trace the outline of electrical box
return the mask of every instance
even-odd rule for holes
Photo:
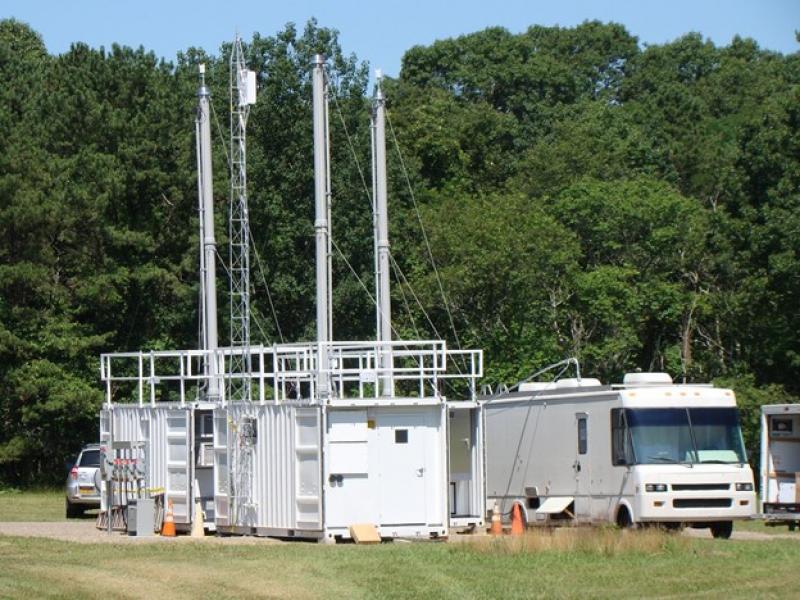
[[[213,467],[214,463],[214,453],[213,442],[205,442],[200,444],[198,455],[197,464],[198,467]]]

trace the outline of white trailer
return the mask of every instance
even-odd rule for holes
[[[760,486],[761,498],[761,514],[768,524],[786,524],[794,530],[800,520],[800,404],[762,405],[761,414],[761,452],[760,456],[761,472]]]
[[[106,384],[107,397],[101,416],[101,444],[107,447],[120,442],[144,442],[145,451],[145,489],[164,493],[166,501],[172,501],[177,529],[188,530],[195,519],[202,519],[206,529],[228,533],[335,540],[351,538],[351,525],[373,524],[381,537],[435,538],[448,536],[452,529],[480,528],[484,523],[485,504],[481,405],[475,401],[475,384],[482,374],[482,354],[478,351],[449,351],[443,341],[397,342],[334,342],[326,344],[325,353],[334,367],[323,373],[329,383],[329,397],[323,402],[318,395],[317,343],[251,348],[254,370],[248,377],[254,390],[254,401],[228,403],[223,385],[219,404],[191,401],[195,388],[209,378],[199,366],[205,362],[207,351],[106,354],[101,357],[101,378]],[[471,400],[448,401],[440,390],[453,380],[466,380]],[[214,354],[223,380],[244,375],[228,373],[231,349],[218,349]],[[377,382],[389,380],[395,396],[379,396]],[[461,373],[448,373],[447,361],[458,361]],[[380,355],[390,350],[390,362]]]
[[[505,515],[519,502],[528,524],[545,524],[560,520],[582,523],[615,523],[621,526],[650,523],[678,526],[710,527],[716,537],[729,537],[734,519],[750,519],[756,511],[752,472],[746,458],[733,391],[704,385],[675,385],[666,373],[638,373],[626,375],[622,386],[603,386],[597,379],[563,379],[553,383],[522,384],[519,391],[487,397],[485,402],[488,507],[498,502]]]

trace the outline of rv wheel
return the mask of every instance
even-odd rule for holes
[[[621,506],[618,511],[616,519],[616,524],[619,528],[624,529],[628,529],[633,526],[633,522],[629,511],[626,506]]]
[[[732,521],[724,521],[720,522],[715,522],[710,525],[711,532],[713,537],[723,539],[729,539],[732,533],[733,527]]]

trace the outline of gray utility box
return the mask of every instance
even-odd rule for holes
[[[128,535],[140,537],[148,537],[154,535],[155,500],[147,498],[129,500],[128,508],[128,519],[127,523]]]

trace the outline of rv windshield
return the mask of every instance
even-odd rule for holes
[[[685,463],[719,463],[728,464],[746,462],[737,410],[733,408],[664,408],[660,409],[627,409],[626,414],[636,462],[642,464]]]

